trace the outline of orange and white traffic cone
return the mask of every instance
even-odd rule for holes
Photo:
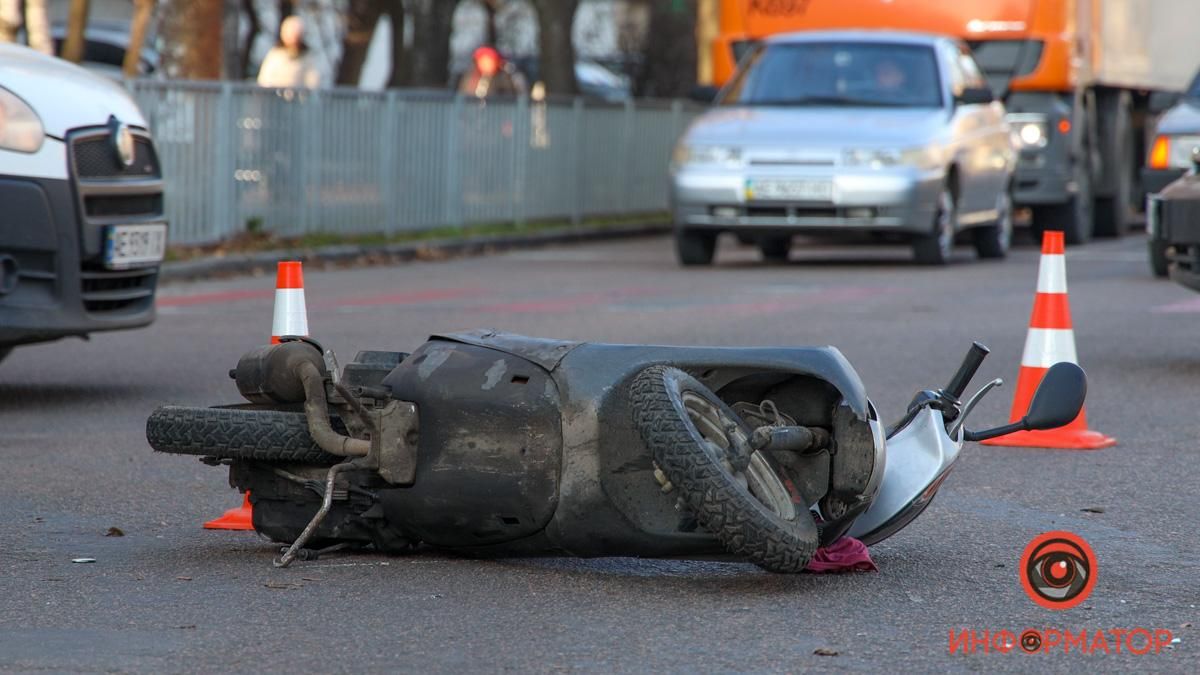
[[[1077,362],[1074,334],[1069,308],[1066,277],[1063,233],[1059,231],[1045,231],[1036,294],[1009,422],[1016,422],[1026,414],[1033,395],[1049,367],[1061,361]],[[1067,449],[1098,449],[1115,445],[1115,439],[1087,428],[1086,410],[1081,410],[1077,418],[1064,427],[1048,430],[1019,431],[981,442],[986,445]]]
[[[306,308],[303,285],[302,263],[297,261],[278,262],[277,275],[276,294],[273,317],[271,343],[278,344],[282,336],[308,336]],[[241,530],[253,530],[252,509],[249,492],[246,492],[241,506],[227,511],[221,516],[203,524],[204,529]]]

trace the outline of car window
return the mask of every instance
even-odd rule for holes
[[[1188,88],[1186,95],[1187,98],[1200,99],[1200,72],[1198,72]]]
[[[969,88],[985,88],[989,86],[985,78],[973,57],[965,47],[960,46],[957,60],[964,77],[964,85]]]
[[[966,81],[967,77],[962,65],[959,52],[954,46],[948,43],[943,43],[942,54],[947,66],[951,95],[956,97],[961,95],[966,85]]]
[[[805,42],[801,43],[769,43],[751,54],[730,85],[721,101],[724,105],[819,105],[917,107],[941,107],[942,99],[934,49],[922,45],[863,42]]]

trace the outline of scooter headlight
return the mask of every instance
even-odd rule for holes
[[[29,153],[36,153],[41,147],[45,134],[40,118],[26,102],[7,89],[0,87],[0,149]]]

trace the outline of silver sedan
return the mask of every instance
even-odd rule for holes
[[[892,32],[809,32],[772,37],[749,54],[718,98],[716,106],[693,123],[677,145],[672,164],[672,206],[679,260],[686,266],[712,262],[717,235],[725,230],[758,243],[766,259],[787,259],[794,233],[855,231],[890,234],[910,241],[919,263],[946,264],[956,239],[967,229],[980,257],[997,258],[1006,255],[1012,233],[1011,179],[1015,156],[1003,105],[996,101],[965,45],[951,38]]]

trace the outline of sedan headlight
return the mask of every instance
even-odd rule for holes
[[[728,165],[740,165],[742,158],[741,150],[737,147],[714,145],[690,145],[682,143],[676,146],[673,155],[673,162],[678,166],[689,164]]]
[[[0,149],[31,153],[38,152],[44,139],[44,129],[40,119],[31,107],[10,91],[0,86]]]
[[[1021,149],[1037,149],[1044,148],[1048,142],[1048,132],[1049,128],[1047,119],[1042,115],[1022,113],[1008,116],[1013,147]]]
[[[850,149],[843,152],[843,164],[847,166],[864,167],[879,169],[897,166],[909,166],[919,168],[927,168],[938,164],[935,148],[922,146],[917,148],[899,149],[886,148],[882,149]]]

